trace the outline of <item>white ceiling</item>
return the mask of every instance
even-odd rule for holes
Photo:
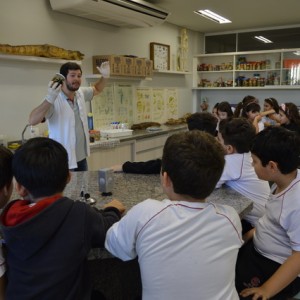
[[[300,24],[300,0],[253,0],[249,1],[241,0],[147,0],[151,3],[172,13],[168,18],[167,22],[186,28],[204,33],[208,33],[230,31],[240,31],[240,30],[270,27],[285,27]],[[222,25],[209,20],[198,15],[192,12],[200,9],[209,9],[231,20],[232,23]]]

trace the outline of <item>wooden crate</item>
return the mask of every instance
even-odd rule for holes
[[[149,59],[145,59],[145,76],[148,77],[152,77],[153,73],[153,61]]]
[[[145,58],[135,58],[134,61],[135,76],[144,77],[145,77],[145,71],[146,73],[145,66]]]
[[[127,76],[135,76],[134,58],[132,57],[123,56],[122,59],[122,66],[123,72],[122,70],[122,75]]]

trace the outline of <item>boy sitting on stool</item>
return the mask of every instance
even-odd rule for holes
[[[138,256],[141,273],[143,292],[143,300],[164,299],[180,300],[185,299],[193,300],[206,299],[228,299],[235,300],[239,299],[234,283],[234,273],[238,250],[242,246],[241,227],[240,219],[234,208],[224,205],[206,203],[205,199],[211,194],[222,173],[224,165],[224,151],[213,135],[196,130],[172,135],[166,141],[163,152],[161,174],[161,180],[162,186],[168,198],[162,201],[148,199],[136,205],[117,223],[108,231],[105,246],[115,256],[125,261],[133,259]]]
[[[14,155],[12,163],[13,174],[16,180],[16,188],[20,196],[28,200],[17,200],[10,202],[1,215],[2,230],[7,248],[8,280],[6,298],[12,300],[40,299],[59,300],[73,299],[90,300],[91,296],[91,289],[87,271],[87,255],[92,247],[103,247],[107,229],[115,222],[119,220],[124,209],[123,205],[114,199],[104,211],[97,211],[85,203],[72,200],[63,196],[63,191],[70,178],[70,174],[68,166],[68,155],[64,147],[59,143],[51,139],[39,137],[28,140]]]

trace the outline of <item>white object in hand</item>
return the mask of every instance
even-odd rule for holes
[[[101,75],[105,78],[109,78],[110,76],[110,66],[108,61],[103,62],[100,66],[101,67],[97,67],[98,70]]]
[[[45,98],[49,103],[53,105],[61,89],[61,84],[58,82],[56,82],[50,81],[48,85],[48,92]]]

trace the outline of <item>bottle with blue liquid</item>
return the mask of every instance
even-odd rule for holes
[[[87,116],[88,120],[88,128],[89,130],[93,130],[94,129],[93,122],[93,115],[90,111],[90,114],[89,112]]]

